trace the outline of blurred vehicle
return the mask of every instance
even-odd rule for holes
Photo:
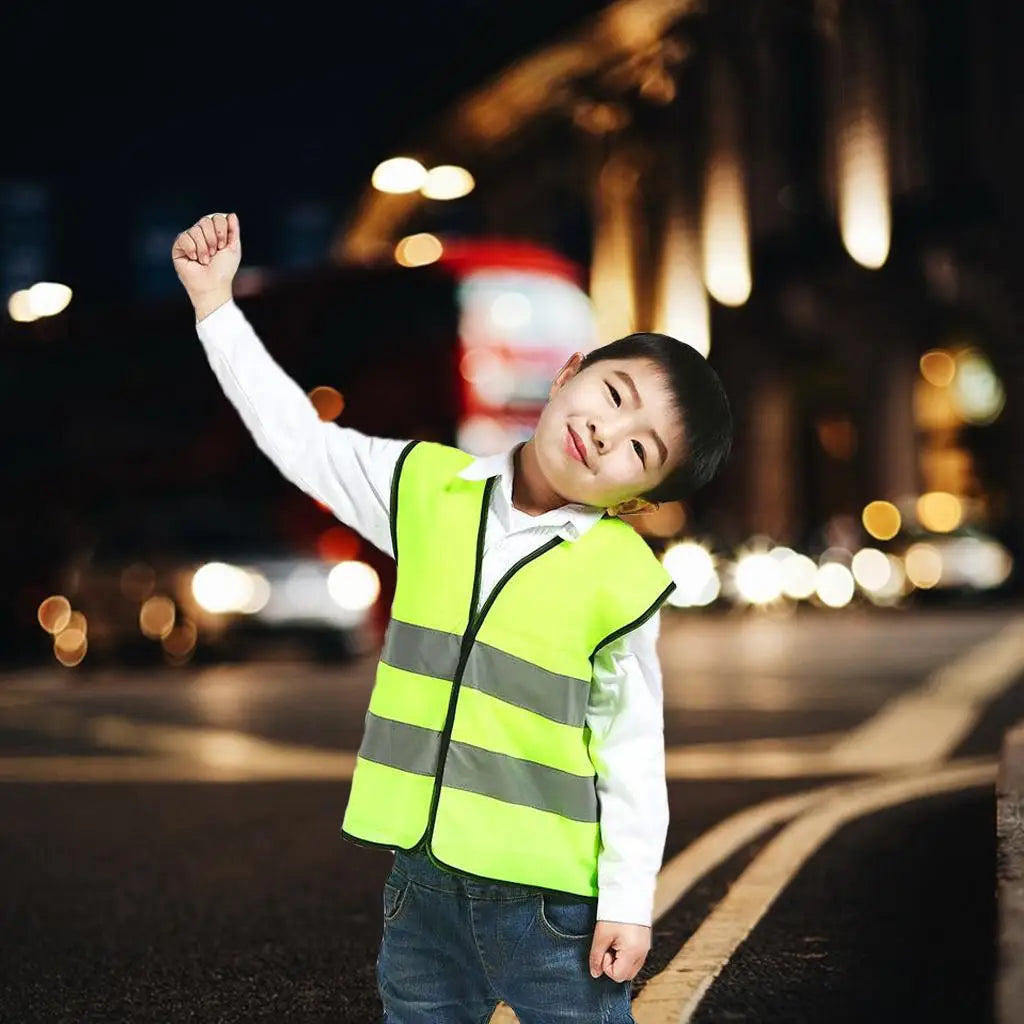
[[[248,503],[244,508],[221,500],[193,500],[120,511],[107,519],[102,536],[73,553],[62,573],[62,588],[74,609],[84,615],[88,642],[87,662],[116,663],[160,660],[175,665],[194,660],[235,660],[279,654],[309,656],[319,660],[343,660],[361,653],[373,642],[371,612],[381,592],[376,570],[356,558],[338,561],[294,550],[276,537],[274,527]]]

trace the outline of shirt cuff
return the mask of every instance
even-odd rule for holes
[[[220,306],[201,320],[196,320],[196,327],[201,333],[211,329],[215,329],[219,326],[236,319],[241,313],[233,299],[229,300]]]
[[[636,884],[627,889],[621,889],[604,887],[599,890],[597,913],[597,920],[602,920],[648,926],[652,926],[654,895],[656,883],[656,878],[650,885]]]

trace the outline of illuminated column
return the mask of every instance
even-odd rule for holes
[[[905,496],[919,493],[917,442],[913,411],[913,396],[918,367],[913,354],[893,345],[884,358],[882,379],[878,381],[881,391],[877,429],[877,444],[874,455],[878,465],[880,491],[878,496],[894,502]]]
[[[750,478],[748,519],[754,532],[764,534],[779,543],[796,542],[797,525],[795,520],[797,476],[794,463],[797,449],[793,386],[781,373],[766,371],[755,386],[752,395],[748,453]]]
[[[655,311],[654,330],[674,337],[690,345],[707,358],[710,348],[710,334],[708,300],[700,270],[700,249],[698,233],[693,217],[676,189],[670,201],[663,232],[662,245],[655,285]]]
[[[919,493],[918,451],[919,445],[915,414],[915,391],[919,376],[917,358],[895,338],[882,336],[878,358],[865,368],[857,383],[858,390],[871,397],[863,403],[860,418],[863,438],[866,493],[860,494],[864,501],[885,500],[894,503]]]
[[[713,63],[711,82],[711,106],[709,130],[709,150],[704,179],[701,225],[701,241],[703,276],[707,290],[717,301],[730,306],[739,306],[746,302],[752,289],[749,244],[749,215],[740,132],[740,121],[735,83],[723,60]]]
[[[834,114],[836,181],[839,224],[844,245],[852,258],[865,267],[876,270],[884,264],[889,253],[891,228],[889,146],[887,123],[879,84],[882,74],[866,26],[859,19],[843,26],[835,48],[839,54],[838,83]]]
[[[635,191],[638,174],[628,157],[621,153],[614,153],[607,161],[598,175],[595,206],[595,229],[590,279],[590,294],[594,307],[598,344],[604,344],[636,331],[636,300],[634,274],[636,243],[636,228]]]

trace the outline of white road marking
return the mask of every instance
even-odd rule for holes
[[[1024,669],[1024,620],[1017,618],[993,637],[971,648],[966,654],[929,675],[922,685],[887,703],[877,715],[849,733],[832,748],[830,757],[835,767],[858,771],[879,771],[894,767],[943,761],[970,731],[984,712],[986,705],[1010,685]]]
[[[738,851],[777,824],[791,819],[808,808],[842,791],[844,787],[839,784],[772,799],[744,809],[728,817],[701,835],[663,865],[658,877],[653,908],[653,917],[655,922],[671,909],[696,883]]]
[[[145,756],[126,754],[112,758],[100,755],[0,757],[0,781],[143,781],[154,779],[165,781],[261,781],[273,779],[352,779],[356,754],[284,744],[236,731],[145,723],[120,716],[108,715],[81,718],[72,708],[21,708],[3,719],[52,736],[86,738],[100,748],[145,752]]]
[[[916,770],[911,774],[849,784],[850,791],[813,806],[797,817],[761,851],[663,971],[649,981],[635,1001],[632,1009],[638,1024],[687,1024],[709,987],[737,949],[801,867],[843,824],[874,811],[926,796],[977,786],[994,786],[998,765],[996,758],[960,762],[943,767]]]

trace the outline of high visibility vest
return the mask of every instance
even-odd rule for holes
[[[448,445],[413,441],[400,456],[392,483],[391,528],[397,563],[396,588],[342,826],[342,834],[360,844],[407,850],[423,846],[436,864],[454,872],[596,897],[597,863],[601,840],[595,769],[588,752],[590,732],[585,720],[594,658],[597,650],[654,615],[675,585],[642,537],[616,517],[603,517],[577,541],[550,540],[509,568],[477,613],[486,511],[496,479],[465,481],[457,475],[474,457]]]

